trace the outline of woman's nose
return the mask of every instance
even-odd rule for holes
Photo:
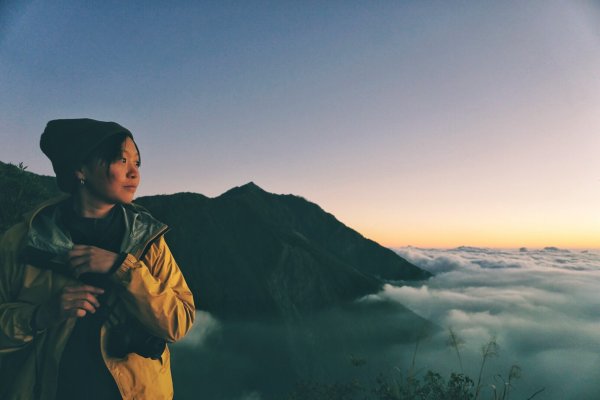
[[[133,178],[137,177],[139,175],[139,171],[138,166],[134,164],[130,164],[130,165],[127,172],[128,177]]]

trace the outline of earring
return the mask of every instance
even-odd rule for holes
[[[84,178],[80,178],[79,183],[80,181],[80,185],[83,185],[81,186],[85,185],[85,180]]]

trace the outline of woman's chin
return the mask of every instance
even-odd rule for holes
[[[129,204],[133,202],[134,197],[135,197],[133,193],[129,194],[130,193],[123,195],[121,195],[117,200],[117,202],[123,204]]]
[[[135,196],[136,190],[126,189],[121,194],[120,198],[121,202],[126,203],[131,203],[133,200]]]
[[[127,204],[129,204],[133,202],[134,198],[134,196],[131,196],[123,200],[122,203]]]

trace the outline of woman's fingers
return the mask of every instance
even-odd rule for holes
[[[63,293],[61,297],[61,310],[64,317],[77,317],[79,318],[83,317],[89,313],[95,313],[100,304],[96,296],[105,292],[104,290],[90,285],[77,285],[75,286],[67,286],[63,289]]]
[[[70,260],[70,264],[74,275],[77,278],[84,273],[85,273],[91,270],[89,263],[89,257],[84,255],[85,256],[82,256],[76,257]]]
[[[62,313],[68,315],[74,311],[78,309],[85,310],[86,312],[95,313],[96,309],[93,304],[89,303],[88,301],[82,300],[75,300],[64,303],[62,307]]]
[[[86,316],[87,314],[86,310],[78,308],[76,308],[69,311],[69,317],[74,317],[81,318]]]
[[[94,248],[94,246],[86,245],[75,244],[72,249],[68,252],[69,256],[70,257],[79,256],[83,254],[88,253]]]
[[[89,313],[95,313],[97,308],[101,306],[97,296],[104,293],[104,289],[84,284],[75,284],[66,286],[50,301],[43,303],[35,314],[35,320],[33,323],[37,329],[43,329],[72,317],[82,318]]]
[[[74,247],[68,252],[68,256],[71,266],[75,266],[79,265],[84,262],[89,262],[92,252],[93,246],[78,245],[74,245]]]
[[[65,286],[63,289],[64,292],[68,292],[72,293],[79,292],[88,292],[94,294],[102,294],[104,293],[104,289],[89,285],[83,284],[79,285],[73,285]]]
[[[83,255],[75,256],[70,258],[70,263],[71,267],[75,268],[89,262],[90,258],[90,254],[85,254]]]
[[[101,306],[95,295],[92,294],[87,292],[80,292],[82,293],[78,293],[75,295],[65,295],[64,298],[65,303],[70,302],[83,300],[88,302],[97,308]]]
[[[72,303],[73,305],[72,309],[73,308],[77,308],[82,309],[88,311],[86,312],[94,313],[96,312],[96,308],[94,304],[85,299],[78,299],[80,300],[76,300]]]
[[[78,278],[82,274],[90,270],[90,266],[91,252],[88,246],[75,245],[75,247],[69,253],[69,263],[76,278]]]
[[[76,277],[78,277],[85,272],[106,273],[109,271],[117,258],[117,254],[110,251],[93,246],[81,245],[76,245],[68,252],[69,263]]]

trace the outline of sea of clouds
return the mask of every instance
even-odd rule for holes
[[[403,304],[418,314],[447,329],[451,328],[465,342],[461,349],[465,372],[472,376],[477,376],[481,358],[481,346],[494,337],[499,345],[498,355],[486,366],[488,390],[492,390],[491,385],[502,386],[502,379],[493,375],[502,374],[505,378],[511,365],[516,364],[522,368],[522,378],[513,384],[520,398],[527,398],[539,389],[546,388],[535,398],[542,399],[600,399],[600,252],[549,248],[538,250],[503,250],[461,247],[451,250],[408,248],[396,249],[397,254],[436,275],[422,285],[397,287],[390,285],[373,297],[393,299]],[[422,366],[440,370],[458,370],[460,366],[455,353],[442,343],[448,339],[447,331],[439,334],[423,345],[417,359]]]
[[[407,285],[389,284],[379,293],[357,300],[352,308],[330,310],[318,316],[305,326],[292,328],[267,321],[220,321],[207,313],[199,311],[194,329],[185,340],[174,346],[174,378],[180,399],[193,398],[201,393],[211,398],[263,400],[282,397],[272,393],[286,393],[298,379],[312,378],[331,382],[350,378],[357,370],[344,367],[349,354],[368,360],[364,376],[401,369],[406,372],[414,360],[414,369],[419,375],[433,369],[447,378],[451,372],[462,371],[476,380],[481,366],[481,347],[493,339],[498,345],[498,355],[487,360],[483,373],[483,398],[492,398],[493,384],[500,392],[512,365],[518,365],[522,371],[520,379],[512,382],[511,399],[526,399],[543,389],[534,399],[600,399],[600,251],[565,250],[556,248],[503,250],[464,247],[448,250],[405,247],[394,250],[401,256],[436,275],[427,281]],[[407,325],[417,332],[419,322],[405,307],[433,323],[438,329],[420,339],[415,353],[417,340],[402,329]],[[452,329],[462,343],[459,347],[460,362],[454,347],[448,345],[448,329]]]

